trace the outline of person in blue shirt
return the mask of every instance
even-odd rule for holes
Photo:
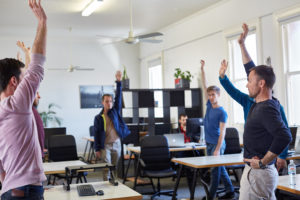
[[[244,119],[246,123],[246,121],[249,111],[251,107],[255,102],[254,98],[249,97],[249,95],[244,93],[239,90],[233,85],[225,74],[228,67],[229,66],[225,63],[226,64],[222,65],[219,71],[219,80],[221,84],[228,94],[238,103],[243,107],[244,113]],[[241,50],[243,63],[248,78],[251,68],[255,67],[255,65],[250,56],[246,48],[245,43],[246,38],[248,33],[248,26],[244,23],[242,27],[243,28],[243,32],[238,40]],[[285,160],[288,154],[288,146],[278,157],[276,164],[278,171],[282,168],[286,167],[286,160]],[[282,119],[283,121],[287,128],[288,124],[286,116],[283,108],[281,104],[280,106],[280,111]]]
[[[227,114],[223,107],[220,105],[218,100],[220,96],[220,90],[217,86],[213,86],[207,87],[204,68],[205,62],[204,60],[201,60],[201,71],[203,88],[206,104],[207,105],[206,112],[204,120],[204,124],[207,155],[214,156],[223,155],[226,147],[225,139],[225,134],[227,118]],[[212,178],[211,179],[211,185],[209,191],[209,199],[214,199],[216,194],[217,189],[221,178],[221,179],[224,184],[226,190],[226,194],[217,199],[226,199],[234,197],[234,189],[228,174],[224,166],[219,167],[212,168],[211,174]]]

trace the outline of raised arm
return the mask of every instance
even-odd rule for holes
[[[36,36],[34,42],[32,49],[32,53],[35,54],[41,54],[45,56],[46,54],[46,46],[47,28],[47,17],[41,5],[41,0],[37,1],[39,2],[37,4],[36,0],[29,0],[29,5],[35,15],[38,20],[38,24]]]
[[[248,30],[248,25],[244,23],[242,26],[243,32],[242,34],[241,32],[240,38],[239,36],[238,42],[240,46],[242,56],[243,64],[249,63],[251,60],[252,62],[252,60],[246,48],[245,43],[246,38],[248,34],[249,28]]]
[[[43,9],[41,5],[41,0],[37,1],[38,0],[29,0],[29,6],[36,17],[38,21],[37,31],[33,45],[32,52],[32,58],[27,71],[26,71],[24,76],[11,98],[9,103],[13,110],[19,110],[23,112],[27,111],[31,112],[34,99],[38,88],[40,83],[43,79],[44,73],[43,65],[45,61],[46,47],[47,23],[47,18]]]
[[[204,96],[205,98],[205,102],[208,101],[207,87],[207,83],[205,75],[204,67],[205,65],[205,61],[203,60],[200,61],[201,65],[201,78],[203,89]]]
[[[25,56],[25,69],[27,70],[28,67],[31,60],[31,51],[30,47],[26,47],[24,43],[25,42],[17,41],[17,45],[23,52]]]
[[[227,60],[223,60],[221,63],[221,64],[219,72],[219,80],[221,84],[228,94],[238,103],[244,107],[245,106],[247,106],[247,103],[249,99],[249,96],[246,94],[237,89],[230,81],[226,75],[225,75],[228,68],[228,62],[225,61]]]
[[[115,98],[114,105],[113,107],[118,110],[119,114],[120,113],[122,106],[122,92],[121,79],[122,75],[121,71],[117,71],[115,76],[116,76],[117,89],[116,92]]]

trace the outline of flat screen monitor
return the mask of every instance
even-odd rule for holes
[[[292,140],[290,144],[289,145],[289,150],[295,149],[295,144],[297,133],[297,127],[289,127],[292,137]]]
[[[186,135],[190,137],[195,141],[195,140],[199,141],[201,133],[201,129],[200,126],[203,125],[203,118],[189,118],[187,119],[186,130]],[[194,138],[196,139],[193,139]]]
[[[159,123],[155,124],[155,135],[162,135],[167,134],[171,132],[171,124],[167,123]]]
[[[45,137],[44,141],[44,145],[47,150],[48,147],[48,140],[50,136],[55,135],[66,135],[66,127],[60,127],[56,128],[44,128]]]

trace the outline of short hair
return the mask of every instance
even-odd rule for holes
[[[0,59],[0,92],[2,92],[6,89],[9,82],[12,77],[14,76],[19,80],[21,72],[21,67],[22,69],[25,65],[21,61],[11,58]]]
[[[105,94],[102,96],[102,100],[103,102],[105,97],[109,97],[113,98],[114,97],[110,94]]]
[[[249,72],[254,71],[255,73],[259,78],[259,80],[265,80],[265,84],[267,88],[272,89],[275,83],[276,79],[276,77],[272,67],[264,65],[259,65],[259,66],[251,68]]]
[[[216,86],[212,85],[214,86],[209,86],[207,89],[207,93],[211,92],[212,91],[217,92],[215,93],[220,94],[220,88]]]
[[[179,115],[179,119],[181,119],[182,117],[186,117],[188,116],[184,113],[182,113]]]

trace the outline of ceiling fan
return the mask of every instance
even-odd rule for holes
[[[85,71],[92,71],[95,69],[93,68],[83,68],[79,66],[75,66],[71,65],[67,68],[46,68],[49,70],[61,70],[69,72],[73,72],[74,70]]]
[[[81,71],[92,71],[95,69],[93,68],[86,68],[78,66],[75,66],[71,64],[67,67],[61,68],[47,68],[47,70],[57,70],[55,71],[60,70],[70,72],[74,72],[75,70],[78,71],[76,70]],[[72,43],[71,40],[69,45],[70,47],[70,60],[72,60]],[[69,27],[69,31],[71,34],[72,28],[72,27]]]
[[[139,42],[157,43],[159,43],[163,41],[162,39],[156,39],[156,37],[163,36],[163,34],[159,32],[154,32],[146,34],[135,36],[134,37],[133,30],[133,24],[132,9],[133,11],[132,4],[132,0],[129,0],[130,6],[130,28],[129,32],[128,37],[124,39],[125,38],[118,39],[113,42],[107,43],[104,44],[109,44],[117,42],[125,42],[128,44],[135,44]],[[97,37],[105,37],[107,36],[97,35]],[[115,37],[108,37],[111,38],[117,38]]]

